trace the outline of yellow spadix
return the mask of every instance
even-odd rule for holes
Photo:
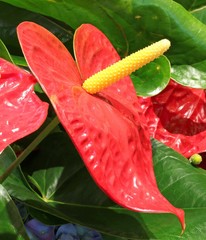
[[[89,93],[94,94],[102,90],[116,82],[121,79],[129,75],[133,72],[152,61],[160,56],[164,54],[164,52],[168,50],[170,46],[170,41],[166,39],[163,39],[130,55],[115,63],[101,71],[93,75],[86,80],[84,82],[82,87]]]

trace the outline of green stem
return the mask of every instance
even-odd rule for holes
[[[46,136],[59,124],[59,121],[57,117],[55,117],[43,130],[29,145],[16,159],[6,170],[0,177],[0,184],[2,184],[5,180],[16,167],[33,151]]]

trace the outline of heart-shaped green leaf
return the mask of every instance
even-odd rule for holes
[[[68,203],[68,202],[79,203],[79,204],[88,202],[94,204],[101,205],[105,202],[108,202],[108,198],[104,195],[94,183],[92,179],[88,173],[82,161],[66,133],[62,132],[54,134],[46,139],[44,141],[39,147],[33,158],[28,160],[23,163],[23,170],[29,174],[29,179],[33,185],[39,192],[41,197],[47,202],[54,202],[58,201]],[[80,198],[78,197],[81,192],[82,197]],[[86,184],[89,187],[85,188]],[[95,198],[92,196],[95,195]],[[80,183],[84,182],[84,184]]]

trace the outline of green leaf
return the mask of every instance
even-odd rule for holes
[[[2,42],[0,38],[0,57],[10,62],[20,66],[27,67],[27,64],[24,58],[25,57],[15,56],[11,56],[8,50],[3,42],[3,40]]]
[[[25,59],[23,58],[25,57],[17,56],[12,55],[12,59],[15,65],[21,66],[24,67],[28,67],[28,66]]]
[[[204,7],[196,9],[195,9],[191,12],[193,15],[194,16],[203,23],[206,24],[206,5],[205,7],[206,3],[204,3]]]
[[[189,0],[175,0],[175,2],[177,2],[185,7],[187,10],[191,10],[203,7],[204,5],[205,7],[205,0],[187,1]]]
[[[0,211],[1,215],[0,220],[0,239],[19,240],[29,240],[26,233],[21,217],[16,206],[7,192],[5,188],[1,185],[0,186]]]
[[[205,208],[206,204],[205,200],[206,194],[205,190],[206,186],[206,171],[200,168],[195,167],[185,158],[178,153],[159,142],[154,140],[153,145],[153,157],[154,162],[155,174],[159,187],[164,196],[172,202],[175,206],[182,208]]]
[[[137,95],[140,96],[153,96],[158,94],[159,93],[166,87],[170,80],[170,64],[166,57],[165,56],[161,56],[161,57],[157,59],[151,63],[143,67],[130,76],[132,77],[131,78],[135,87]]]
[[[176,79],[181,79],[180,83],[186,86],[192,86],[198,88],[206,88],[206,84],[204,80],[206,79],[205,66],[206,61],[202,61],[191,65],[185,65],[175,66],[174,69],[173,77]],[[192,9],[193,9],[191,12],[193,16],[194,16],[203,23],[206,24],[206,14],[205,1],[201,2],[202,1],[195,1],[197,2],[193,2]],[[187,4],[192,4],[190,3],[187,0]],[[204,6],[200,8],[197,8],[201,6]]]
[[[0,40],[0,57],[8,61],[17,65],[18,65],[22,66],[27,67],[27,64],[24,58],[25,57],[15,56],[11,56],[7,48],[1,39]]]
[[[48,137],[39,145],[38,150],[31,158],[23,162],[22,167],[23,171],[29,175],[29,180],[34,188],[38,190],[39,194],[45,202],[50,202],[52,203],[58,201],[60,202],[80,204],[90,203],[100,205],[108,203],[108,198],[99,190],[88,173],[77,151],[66,133],[62,132],[57,132]]]
[[[160,239],[165,240],[165,239],[174,240],[185,239],[183,240],[192,239],[197,239],[199,240],[204,239],[206,226],[205,221],[205,212],[206,214],[205,208],[197,209],[199,208],[193,209],[185,209],[186,219],[186,229],[183,235],[180,234],[180,231],[178,234],[178,228],[176,228],[175,222],[173,218],[171,216],[167,216],[159,215],[161,216],[155,218],[155,216],[147,215],[143,215],[143,220],[148,227],[151,232],[155,232],[156,234],[155,235],[156,239]]]
[[[6,169],[11,165],[16,158],[16,156],[14,152],[11,147],[7,147],[0,155],[0,174],[3,174]],[[19,183],[21,186],[21,182],[25,182],[25,180],[21,172],[20,168],[16,168],[18,169],[13,169],[15,170],[11,173],[11,177],[10,177],[2,184],[5,186],[12,184],[14,184],[14,185]]]
[[[13,61],[9,53],[9,52],[6,47],[4,43],[0,40],[0,57],[5,59],[5,60],[9,61],[13,63]]]
[[[16,29],[17,25],[23,21],[32,21],[37,23],[43,26],[48,29],[52,32],[63,42],[68,46],[70,46],[72,37],[73,37],[73,30],[64,24],[36,13],[23,9],[6,4],[2,2],[0,2],[0,6],[1,12],[0,19],[1,23],[0,28],[0,39],[4,42],[12,55],[22,55],[22,54],[16,33]]]
[[[199,88],[206,89],[206,73],[205,68],[206,64],[206,60],[201,61],[201,62],[189,65],[173,65],[171,73],[172,78],[182,85],[191,87],[195,88]]]
[[[2,184],[11,196],[16,198],[22,201],[28,200],[28,199],[37,201],[39,199],[37,194],[30,187],[21,171],[20,167],[17,167],[17,168],[13,170],[7,179]],[[13,162],[16,158],[16,156],[11,147],[7,147],[0,155],[0,174],[2,174]]]

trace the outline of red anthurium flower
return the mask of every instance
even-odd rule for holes
[[[122,206],[136,211],[149,212],[169,212],[177,215],[184,229],[184,212],[180,209],[175,208],[162,196],[158,189],[153,171],[152,160],[152,154],[150,140],[145,120],[140,107],[130,78],[126,77],[118,82],[94,95],[87,93],[82,87],[84,80],[98,71],[119,60],[120,58],[110,42],[101,31],[89,24],[85,24],[79,27],[75,33],[74,44],[74,48],[77,64],[64,46],[58,39],[45,29],[35,23],[25,22],[19,25],[17,31],[21,46],[27,62],[33,73],[50,99],[62,124],[72,139],[91,175],[101,189],[116,202]]]
[[[35,94],[33,90],[34,85],[36,82],[35,78],[29,73],[4,60],[0,58],[0,110],[1,114],[0,127],[0,152],[2,152],[8,145],[25,136],[35,131],[39,128],[46,118],[47,114],[48,104],[41,101]]]
[[[159,140],[182,154],[186,157],[189,157],[194,154],[206,151],[206,99],[205,90],[199,89],[195,89],[183,86],[171,80],[169,84],[166,89],[156,96],[149,98],[139,98],[139,100],[145,113],[150,131],[150,135],[155,138]]]

